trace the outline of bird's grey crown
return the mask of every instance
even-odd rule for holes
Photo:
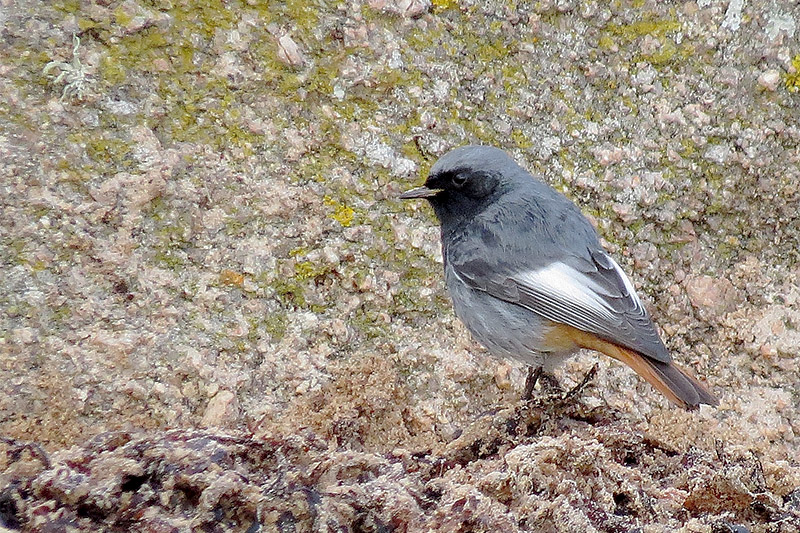
[[[452,150],[443,156],[430,169],[430,175],[452,172],[458,169],[462,170],[467,169],[474,171],[487,171],[503,173],[513,167],[520,168],[514,160],[504,151],[496,147],[477,145],[467,145]]]
[[[454,149],[443,156],[431,167],[427,185],[440,185],[454,176],[461,175],[475,176],[483,180],[495,180],[501,185],[511,181],[524,180],[530,179],[530,175],[520,166],[504,151],[494,147],[478,145],[468,145]]]

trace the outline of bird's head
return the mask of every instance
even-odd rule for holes
[[[428,178],[423,186],[402,193],[399,198],[404,199],[424,198],[429,201],[442,224],[457,223],[463,219],[471,218],[487,207],[496,198],[513,189],[518,180],[531,177],[505,152],[495,147],[470,145],[454,149],[443,156],[431,167]]]

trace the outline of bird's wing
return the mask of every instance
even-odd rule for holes
[[[574,249],[559,259],[536,262],[544,265],[529,268],[522,262],[514,259],[493,263],[477,253],[449,254],[448,261],[454,272],[462,281],[474,289],[481,290],[506,301],[522,306],[551,321],[568,325],[631,349],[662,362],[670,362],[671,358],[659,337],[649,316],[630,281],[621,268],[610,256],[600,249],[584,249],[583,254]]]

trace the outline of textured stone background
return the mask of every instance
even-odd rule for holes
[[[373,531],[800,531],[800,220],[800,4],[774,1],[629,2],[412,0],[322,1],[0,0],[0,369],[0,446],[6,453],[0,476],[0,526],[28,529],[188,530]],[[454,319],[443,287],[437,229],[428,206],[397,202],[396,193],[421,182],[435,157],[466,142],[498,145],[582,206],[647,301],[676,360],[708,381],[723,405],[689,414],[675,409],[625,367],[600,359],[600,373],[576,405],[519,406],[524,368],[489,357]],[[585,353],[559,369],[561,383],[570,387],[600,358]]]

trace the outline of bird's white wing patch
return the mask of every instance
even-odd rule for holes
[[[514,278],[524,287],[549,298],[557,307],[575,312],[582,308],[597,316],[605,318],[611,322],[615,321],[615,310],[605,298],[609,294],[600,285],[585,274],[562,262],[555,262],[545,268],[533,271],[522,272]]]

